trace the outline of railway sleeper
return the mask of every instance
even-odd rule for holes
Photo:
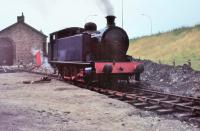
[[[148,106],[144,108],[145,110],[152,111],[157,110],[163,108],[162,106],[156,105],[150,105],[152,106]]]
[[[102,94],[108,93],[107,92],[107,90],[105,89],[99,89],[98,92]]]
[[[178,110],[183,111],[189,112],[197,115],[200,115],[200,111],[199,107],[185,106],[178,104],[179,105],[175,105],[174,108]]]
[[[117,91],[107,91],[106,95],[111,98],[117,98],[119,96],[116,95]]]
[[[132,105],[132,104],[137,102],[137,100],[122,100],[125,102]]]
[[[122,101],[127,99],[126,98],[125,96],[127,95],[124,93],[116,92],[115,94],[110,96],[112,98],[117,98],[117,99]]]
[[[155,111],[160,115],[163,115],[172,113],[176,110],[170,108],[168,109],[159,109]]]
[[[181,101],[178,99],[174,100],[163,100],[164,102],[171,103],[179,103]]]
[[[200,115],[200,107],[199,106],[197,107],[192,107],[193,109],[192,108],[193,113]]]
[[[196,117],[189,118],[189,122],[196,123],[198,126],[200,122],[200,117],[198,116]]]
[[[193,104],[193,102],[186,102],[184,103],[177,103],[177,105],[184,106],[192,106]]]
[[[196,115],[196,114],[185,112],[180,112],[182,113],[178,113],[173,116],[177,117],[179,119],[187,120],[189,118],[197,116]]]
[[[167,101],[169,99],[165,97],[163,98],[154,98],[154,100],[159,101]]]
[[[143,107],[149,106],[149,104],[144,102],[140,103],[142,102],[140,102],[132,104],[136,107],[141,108],[145,108]]]

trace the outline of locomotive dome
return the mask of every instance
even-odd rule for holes
[[[96,31],[97,29],[97,25],[96,24],[92,22],[89,22],[84,25],[84,30],[87,31]]]

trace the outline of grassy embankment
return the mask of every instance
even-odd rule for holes
[[[185,63],[190,59],[192,64],[192,67],[197,70],[200,70],[200,25],[197,25],[193,27],[185,27],[178,29],[173,30],[169,32],[161,33],[150,36],[145,36],[143,37],[130,40],[130,46],[128,52],[128,54],[134,56],[135,58],[148,59],[149,59],[156,62],[162,61],[160,62],[164,64],[168,64],[172,65],[172,61],[174,60],[176,61],[176,65],[181,65]]]

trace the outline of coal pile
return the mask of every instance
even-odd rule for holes
[[[144,63],[145,69],[144,73],[141,76],[142,81],[146,83],[148,86],[145,87],[148,88],[157,90],[162,91],[163,91],[166,93],[172,93],[181,95],[190,96],[200,97],[200,72],[198,71],[194,71],[190,66],[186,64],[182,66],[174,66],[159,64],[153,62],[148,60],[141,60],[140,62]]]

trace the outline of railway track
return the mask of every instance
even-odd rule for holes
[[[94,84],[95,85],[92,85],[88,86],[81,82],[78,82],[68,81],[68,83],[73,84],[79,87],[87,89],[106,95],[111,98],[117,99],[124,102],[128,103],[136,107],[141,109],[155,112],[160,115],[172,114],[176,114],[174,116],[180,120],[185,120],[191,122],[200,127],[200,98],[198,98],[182,96],[174,94],[169,94],[158,91],[155,91],[146,89],[139,84],[131,84],[127,86],[129,86],[129,90],[125,91],[114,90],[107,88],[100,88]],[[55,75],[48,75],[53,79],[62,80]],[[39,73],[35,73],[41,75],[45,75],[47,74]],[[33,73],[35,72],[30,72]]]
[[[132,89],[127,92],[125,91],[119,91],[103,88],[99,88],[96,86],[87,86],[83,84],[78,83],[76,85],[82,88],[84,88],[106,95],[111,98],[117,99],[124,102],[128,103],[136,107],[141,109],[155,112],[160,115],[174,114],[173,115],[173,116],[180,120],[188,121],[195,124],[195,125],[200,126],[200,98],[197,98],[182,96],[174,94],[169,94],[157,91],[148,90],[141,87],[136,84],[134,85],[130,85]]]
[[[90,90],[96,91],[100,93],[108,95],[110,97],[117,98],[120,100],[124,101],[133,105],[137,107],[142,107],[147,110],[154,110],[158,113],[161,114],[165,114],[175,112],[179,112],[186,113],[186,114],[190,113],[190,116],[199,116],[200,114],[200,99],[189,97],[180,96],[172,94],[167,94],[155,91],[152,91],[144,89],[133,88],[133,90],[132,91],[127,93],[123,92],[116,91],[98,88],[96,87],[90,87]]]

